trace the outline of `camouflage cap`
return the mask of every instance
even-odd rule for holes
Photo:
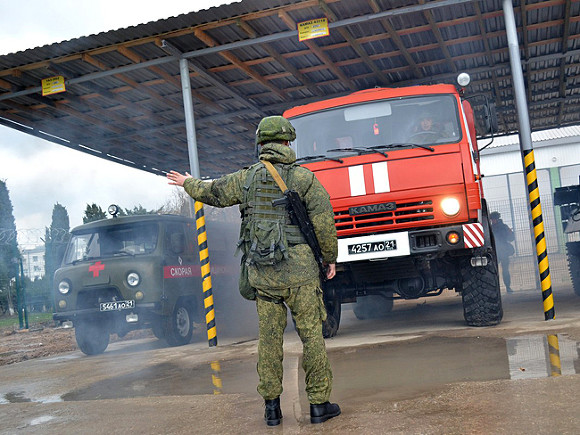
[[[256,143],[259,144],[270,141],[282,140],[287,141],[293,141],[296,137],[295,129],[287,119],[281,116],[270,116],[262,119],[260,122],[256,131]]]

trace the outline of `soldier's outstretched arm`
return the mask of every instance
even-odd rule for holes
[[[189,174],[183,175],[176,171],[170,171],[166,176],[170,180],[169,184],[174,185],[182,186],[191,197],[196,200],[215,207],[225,207],[241,203],[243,198],[243,183],[245,171],[241,170],[212,181],[204,181],[194,178]]]

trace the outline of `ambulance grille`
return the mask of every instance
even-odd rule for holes
[[[335,223],[337,230],[338,236],[346,236],[356,230],[364,229],[369,232],[386,231],[395,230],[400,227],[404,227],[408,228],[410,223],[433,220],[434,218],[432,200],[425,200],[413,202],[397,202],[395,211],[373,213],[353,216],[349,215],[348,208],[335,211]]]

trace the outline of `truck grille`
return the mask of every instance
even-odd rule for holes
[[[348,208],[343,210],[335,211],[335,223],[337,230],[339,236],[345,236],[353,230],[361,229],[365,229],[370,232],[395,230],[400,226],[409,227],[405,224],[431,220],[434,219],[432,200],[423,200],[414,202],[396,203],[396,210],[392,211],[352,216],[349,215]]]

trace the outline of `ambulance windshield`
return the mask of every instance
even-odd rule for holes
[[[159,227],[157,223],[141,223],[139,224],[116,225],[109,227],[104,227],[98,228],[93,231],[73,233],[62,264],[70,264],[79,261],[118,256],[147,254],[153,252],[157,245]]]
[[[452,95],[433,95],[429,96],[410,97],[368,102],[334,108],[305,115],[290,119],[297,132],[297,139],[291,144],[298,158],[313,156],[338,157],[343,149],[345,153],[383,145],[388,146],[432,146],[459,142],[462,137],[456,100]]]

